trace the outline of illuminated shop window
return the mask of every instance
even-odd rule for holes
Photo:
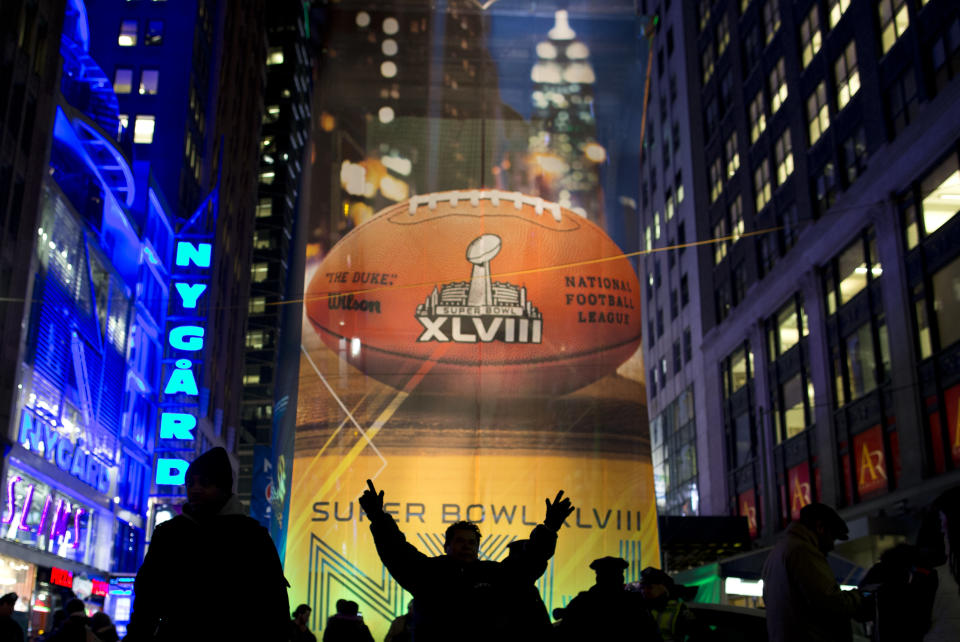
[[[158,93],[159,77],[159,71],[157,70],[146,69],[141,72],[141,78],[139,88],[139,94],[144,95],[154,95]]]
[[[771,71],[769,77],[769,87],[771,98],[771,115],[775,114],[788,97],[788,89],[786,80],[785,61],[782,56]]]
[[[149,144],[153,142],[155,126],[155,117],[151,115],[137,115],[135,120],[134,129],[134,143],[145,144]]]
[[[749,117],[751,128],[751,143],[755,143],[761,134],[765,131],[766,125],[766,116],[764,108],[762,91],[758,91],[749,106]]]
[[[765,41],[768,45],[772,41],[781,24],[779,6],[779,0],[767,0],[763,8],[763,17],[765,37]]]
[[[132,92],[133,74],[133,70],[128,68],[119,68],[115,70],[113,85],[114,92],[118,94],[128,94]]]
[[[137,45],[138,25],[137,20],[123,20],[120,25],[120,29],[118,37],[118,45],[122,47],[129,47]]]
[[[738,146],[737,132],[733,131],[725,144],[725,150],[727,178],[732,178],[740,166]]]
[[[770,173],[770,166],[769,159],[764,159],[754,171],[755,206],[758,213],[770,202],[772,195],[772,187]]]
[[[777,165],[777,182],[778,186],[783,184],[792,173],[794,169],[794,161],[793,157],[790,130],[786,129],[777,141],[775,145],[775,157]]]
[[[838,110],[842,110],[849,102],[852,97],[857,93],[860,87],[860,82],[857,61],[855,41],[851,40],[841,55],[834,64],[835,77],[836,81]]]
[[[807,114],[810,144],[811,146],[815,144],[830,125],[829,113],[826,95],[825,83],[821,81],[807,99]]]
[[[715,223],[713,228],[714,246],[714,252],[715,264],[719,264],[726,256],[729,244],[729,241],[725,238],[728,237],[726,219],[725,217]]]
[[[729,43],[730,37],[729,27],[727,15],[725,13],[717,24],[716,31],[717,49],[718,47],[717,56],[719,57],[724,53]]]
[[[851,4],[851,0],[828,0],[827,7],[830,29],[834,28],[838,23]]]
[[[162,44],[163,40],[164,23],[160,20],[148,20],[144,41],[145,45],[150,46],[157,46]]]
[[[723,186],[723,180],[722,159],[717,156],[711,164],[709,170],[710,175],[711,197],[711,202],[715,202],[722,192]]]
[[[801,59],[803,68],[806,68],[821,48],[822,44],[822,34],[819,25],[819,7],[815,4],[804,18],[800,26],[800,41],[802,48],[802,52]]]
[[[284,62],[284,53],[282,47],[271,47],[268,52],[266,64],[269,66],[283,64]]]
[[[252,314],[259,314],[265,312],[266,302],[266,298],[261,296],[256,297],[250,297],[248,305],[248,312]]]
[[[890,49],[909,27],[909,13],[905,0],[879,0],[878,9],[882,53],[887,53]]]

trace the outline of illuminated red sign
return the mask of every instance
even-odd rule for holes
[[[740,494],[738,498],[738,504],[739,514],[748,519],[748,524],[749,534],[751,538],[757,537],[758,533],[757,507],[756,504],[756,492],[752,489]]]
[[[883,439],[881,426],[877,425],[862,433],[855,435],[853,440],[856,471],[856,480],[858,493],[862,496],[881,491],[886,490],[888,485],[887,464],[883,449]]]
[[[799,516],[801,509],[812,502],[811,494],[810,473],[808,464],[804,463],[789,469],[788,474],[789,479],[790,507],[790,514],[791,520],[799,520]]]
[[[108,583],[103,581],[94,579],[92,582],[92,587],[91,594],[95,596],[106,596],[108,592],[109,587]]]
[[[72,588],[73,584],[73,573],[67,570],[54,567],[51,570],[51,577],[50,582],[57,585]]]

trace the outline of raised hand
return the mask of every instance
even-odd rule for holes
[[[559,531],[565,520],[574,510],[569,498],[563,498],[564,491],[560,490],[552,503],[547,497],[546,501],[546,516],[544,520],[544,525],[555,531]]]
[[[364,491],[362,495],[359,499],[359,504],[366,514],[371,520],[383,514],[383,503],[384,493],[382,490],[378,493],[372,481],[368,478],[367,483],[368,489]]]

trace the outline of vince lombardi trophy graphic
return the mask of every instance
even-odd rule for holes
[[[466,250],[466,258],[473,266],[468,294],[467,304],[471,306],[491,306],[493,302],[493,296],[490,272],[490,262],[499,252],[501,248],[501,240],[498,236],[491,234],[484,234],[472,241]]]

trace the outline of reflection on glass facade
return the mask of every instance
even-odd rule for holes
[[[654,469],[654,480],[658,511],[659,515],[697,515],[699,508],[699,497],[697,477],[697,462],[696,429],[692,387],[685,390],[656,417],[650,421],[651,451]]]

